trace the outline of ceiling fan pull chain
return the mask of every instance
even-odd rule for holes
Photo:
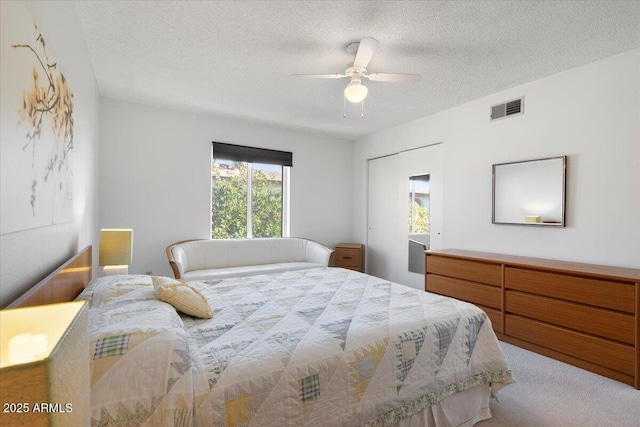
[[[361,114],[361,118],[364,118],[364,100],[362,100],[361,103],[361,109],[362,107]]]
[[[346,118],[346,96],[343,96],[343,118],[347,119]]]

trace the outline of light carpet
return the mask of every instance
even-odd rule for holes
[[[511,384],[498,393],[499,402],[492,398],[490,404],[492,418],[475,425],[479,427],[550,427],[555,426],[606,427],[640,427],[640,391],[630,386],[544,356],[501,342],[502,348],[516,380],[516,384]]]

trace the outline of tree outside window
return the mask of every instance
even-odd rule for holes
[[[419,175],[411,176],[409,180],[409,198],[408,221],[408,229],[410,234],[416,233],[421,234],[426,233],[430,233],[430,174]]]
[[[212,224],[211,237],[216,238],[281,237],[283,234],[284,170],[283,166],[243,162],[235,162],[218,159],[212,159],[212,203],[211,220]]]

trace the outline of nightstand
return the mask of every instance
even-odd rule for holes
[[[334,267],[340,267],[362,272],[364,272],[364,253],[365,249],[363,244],[349,243],[340,243],[335,246],[334,263]]]

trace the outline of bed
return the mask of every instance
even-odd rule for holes
[[[189,282],[206,298],[214,314],[209,320],[187,316],[157,298],[150,276],[138,275],[114,276],[92,280],[77,298],[89,303],[92,425],[253,426],[436,426],[471,425],[490,417],[489,395],[514,381],[487,316],[471,304],[405,287],[354,271],[337,268],[316,268],[304,270],[218,280]]]

